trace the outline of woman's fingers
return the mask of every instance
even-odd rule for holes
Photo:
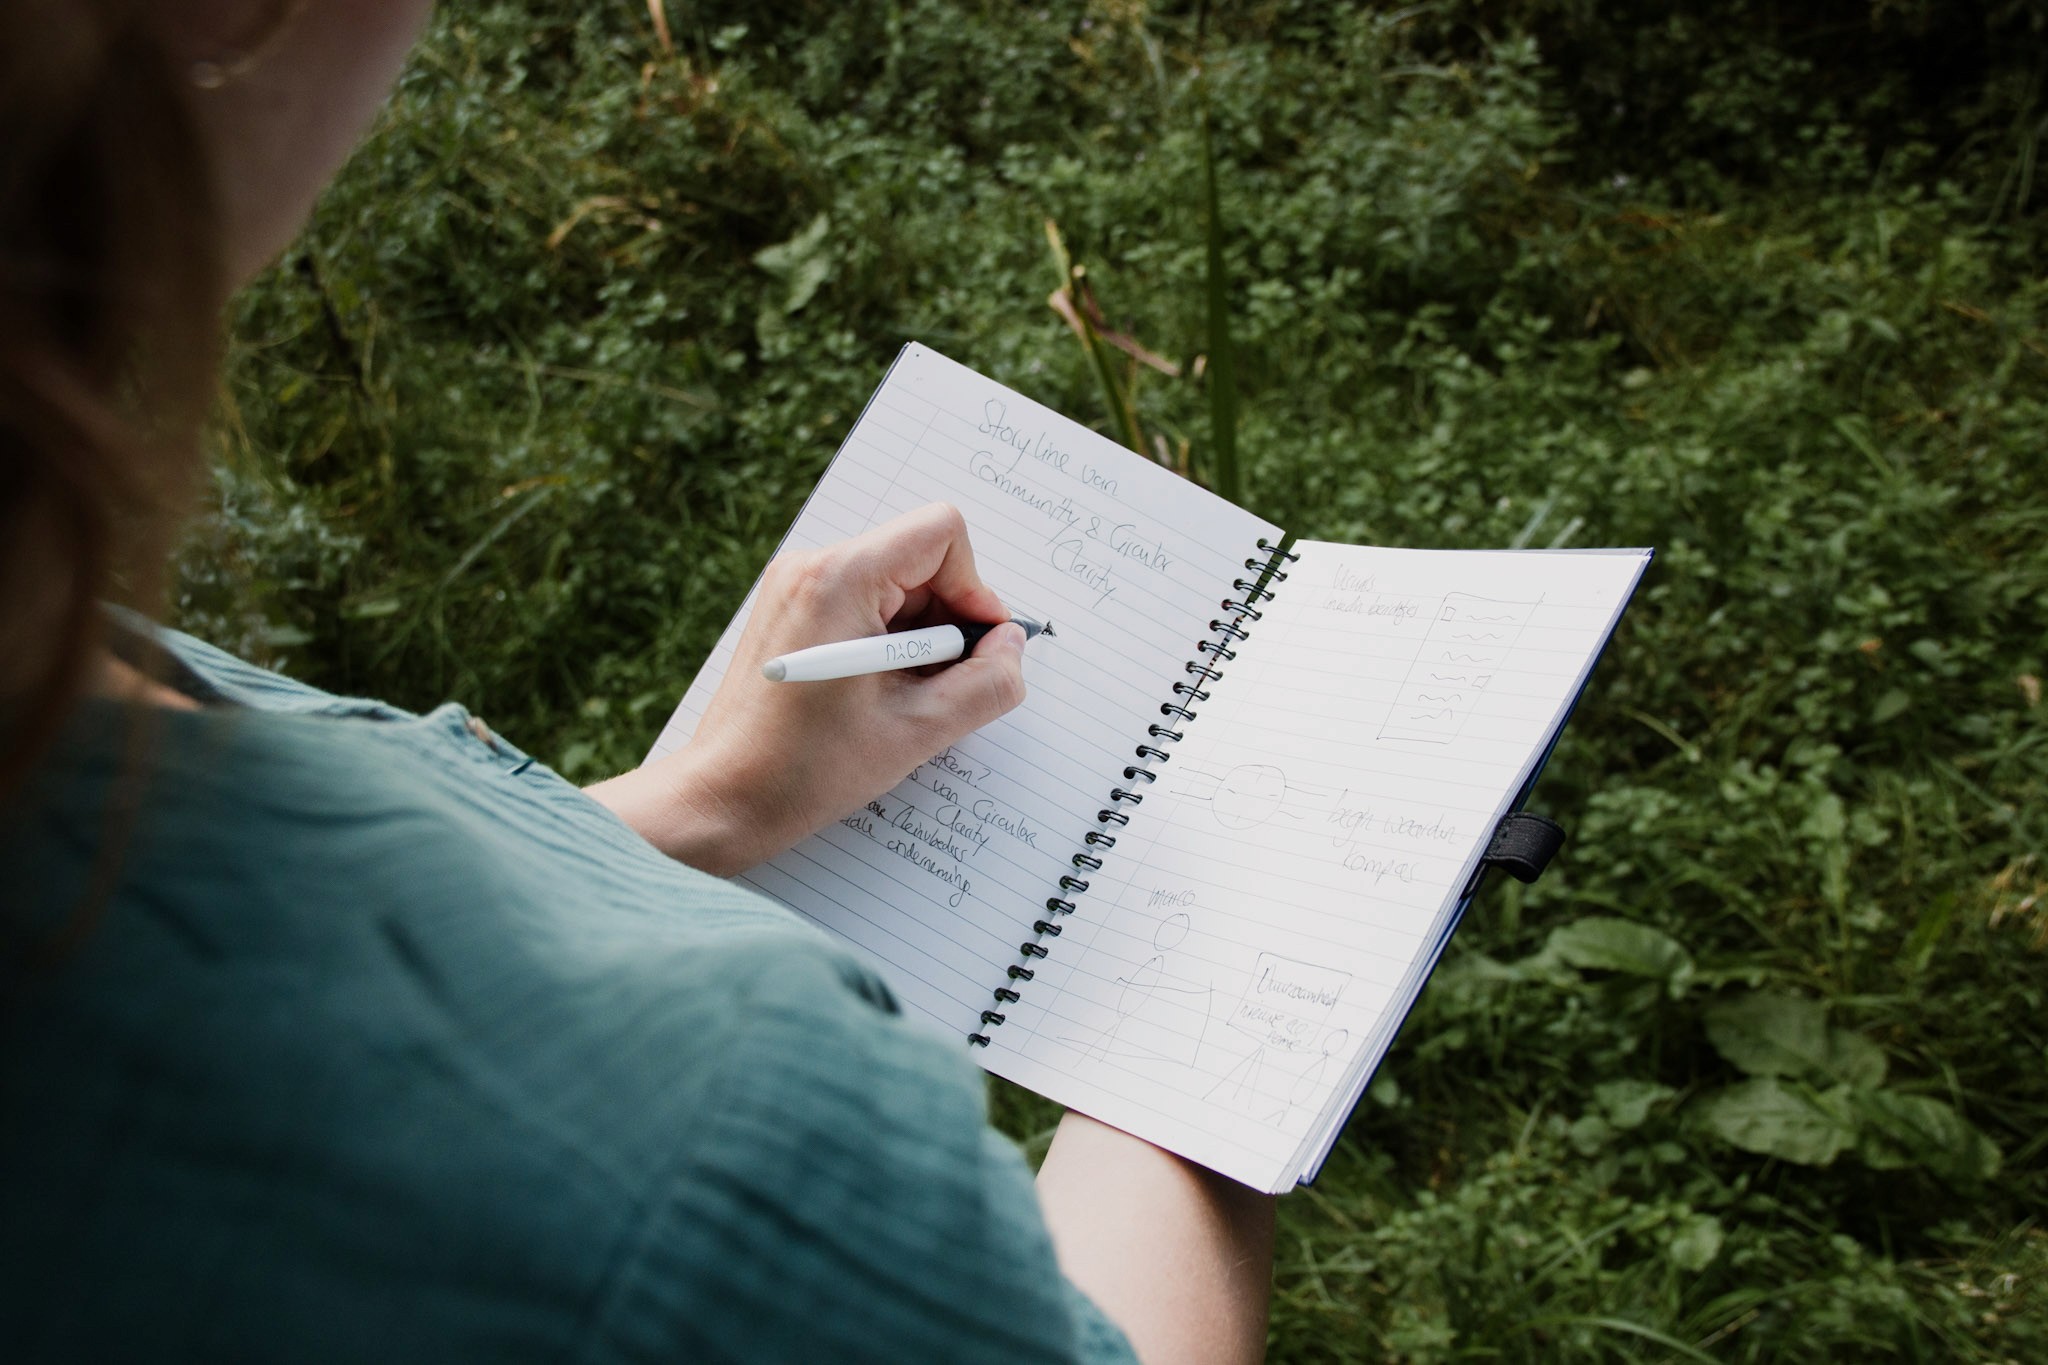
[[[964,731],[980,728],[1016,708],[1024,699],[1023,660],[1026,637],[1022,628],[1008,621],[983,638],[969,657],[938,669],[918,683],[922,700],[949,743]]]
[[[889,617],[919,615],[934,600],[971,621],[1000,621],[1008,616],[998,597],[979,577],[964,518],[955,506],[935,502],[899,516],[846,543],[850,567],[877,587],[887,585],[901,596],[894,610],[885,613]]]
[[[936,503],[910,512],[844,543],[783,555],[764,574],[736,659],[707,708],[690,744],[661,760],[675,818],[657,813],[636,826],[659,831],[657,843],[696,865],[727,872],[754,865],[885,790],[931,755],[1022,702],[1024,634],[979,576],[959,511]],[[760,675],[763,660],[795,650],[939,621],[1004,623],[984,636],[970,657],[932,669],[805,683],[769,682]]]

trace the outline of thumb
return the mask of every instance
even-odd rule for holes
[[[926,699],[958,726],[962,733],[986,725],[1018,706],[1027,695],[1022,673],[1025,638],[1022,628],[1007,621],[984,636],[971,656],[939,671],[926,682]]]

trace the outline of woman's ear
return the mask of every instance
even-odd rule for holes
[[[430,0],[171,0],[158,6],[164,44],[187,71],[193,111],[211,164],[222,220],[227,272],[235,284],[246,282],[284,250],[302,229],[319,195],[348,158],[383,106],[431,9]]]

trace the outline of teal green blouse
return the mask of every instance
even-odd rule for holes
[[[12,1359],[1002,1361],[1130,1360],[1121,1335],[1058,1274],[1025,1163],[986,1123],[979,1073],[897,1013],[886,986],[778,905],[661,857],[609,812],[449,704],[423,716],[318,692],[166,632],[206,710],[148,714],[139,736],[122,708],[88,702],[47,772],[0,826],[0,928],[9,936],[0,1039],[0,1338]],[[23,969],[20,936],[96,903],[99,917],[78,951],[58,968]],[[104,867],[119,871],[111,896],[91,890]]]

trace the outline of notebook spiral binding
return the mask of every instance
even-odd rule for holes
[[[1267,559],[1247,558],[1243,566],[1253,576],[1232,581],[1238,600],[1224,599],[1220,605],[1227,616],[1209,621],[1213,637],[1196,642],[1197,657],[1184,665],[1191,681],[1172,684],[1172,699],[1159,706],[1161,716],[1179,722],[1181,729],[1155,722],[1147,727],[1147,742],[1136,745],[1135,758],[1154,767],[1127,765],[1121,775],[1130,786],[1111,786],[1107,805],[1095,814],[1099,829],[1088,831],[1070,863],[1077,873],[1099,872],[1104,861],[1091,850],[1113,850],[1118,838],[1108,830],[1129,824],[1128,807],[1140,806],[1145,796],[1136,786],[1157,781],[1156,765],[1168,762],[1172,754],[1160,744],[1182,740],[1185,726],[1199,715],[1190,707],[1210,698],[1209,686],[1224,675],[1220,666],[1236,657],[1230,646],[1249,638],[1247,623],[1256,623],[1263,615],[1257,604],[1274,596],[1273,586],[1289,576],[1279,565],[1298,560],[1299,555],[1261,538],[1256,545]],[[1020,960],[1006,969],[1009,983],[992,991],[996,1007],[981,1010],[982,1029],[968,1034],[969,1045],[987,1047],[992,1042],[987,1031],[1007,1022],[1001,1006],[1016,1004],[1021,998],[1017,985],[1033,980],[1036,969],[1028,964],[1050,956],[1046,940],[1058,938],[1064,929],[1059,920],[1076,912],[1076,899],[1090,888],[1086,876],[1061,875],[1057,894],[1045,901],[1046,917],[1034,921],[1032,939],[1019,945]]]

